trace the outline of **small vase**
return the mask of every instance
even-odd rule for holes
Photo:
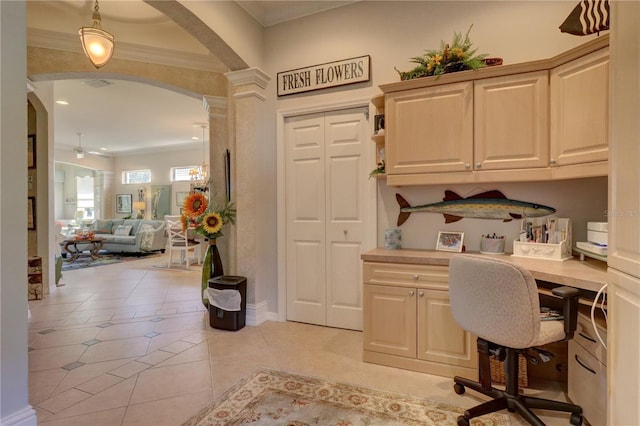
[[[220,255],[216,243],[216,239],[209,239],[209,242],[203,263],[201,287],[202,301],[204,306],[208,308],[208,299],[204,298],[204,293],[208,287],[208,281],[213,278],[224,275],[223,267]]]

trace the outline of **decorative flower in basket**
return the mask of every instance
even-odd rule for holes
[[[400,71],[396,68],[394,69],[399,73],[401,80],[407,80],[430,76],[438,76],[448,73],[466,70],[476,70],[487,65],[485,58],[489,55],[485,54],[475,55],[477,49],[471,49],[472,44],[469,37],[472,25],[465,35],[463,40],[461,33],[454,32],[453,42],[451,44],[446,44],[442,40],[440,50],[429,50],[424,55],[411,58],[411,62],[419,64],[413,69],[406,72]]]
[[[188,195],[185,199],[183,203],[182,225],[184,230],[191,230],[196,233],[205,236],[209,241],[203,264],[201,282],[202,298],[202,302],[205,307],[209,306],[208,297],[206,291],[208,287],[208,281],[213,278],[224,275],[223,267],[219,252],[216,243],[216,239],[222,236],[222,226],[228,223],[234,223],[236,212],[235,208],[232,203],[226,201],[220,205],[214,205],[204,193],[196,191]]]

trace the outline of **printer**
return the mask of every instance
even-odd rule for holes
[[[608,234],[608,222],[587,222],[587,242],[576,242],[576,247],[584,251],[603,256],[607,256]]]

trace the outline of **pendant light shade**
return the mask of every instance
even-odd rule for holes
[[[101,27],[101,17],[100,17],[98,1],[96,0],[93,15],[93,25],[90,27],[83,27],[79,29],[79,34],[84,52],[94,66],[97,68],[104,66],[112,57],[115,45],[115,40],[113,35],[105,31]]]

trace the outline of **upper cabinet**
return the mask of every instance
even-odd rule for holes
[[[402,174],[414,174],[436,172],[463,171],[471,168],[473,149],[473,82],[458,83],[403,91],[387,95],[385,108],[387,140],[386,146],[387,156],[387,176]]]
[[[550,83],[552,96],[550,102],[551,124],[551,166],[557,166],[606,161],[608,157],[609,76],[609,49],[605,48],[567,63],[551,70]]]
[[[549,88],[547,71],[540,71],[474,81],[474,170],[484,170],[547,167],[549,155],[549,125],[548,112]]]
[[[602,36],[566,53],[547,60],[486,68],[400,82],[380,86],[385,95],[386,129],[385,141],[387,185],[411,185],[508,181],[528,181],[600,176],[607,175],[608,129],[608,36]]]

